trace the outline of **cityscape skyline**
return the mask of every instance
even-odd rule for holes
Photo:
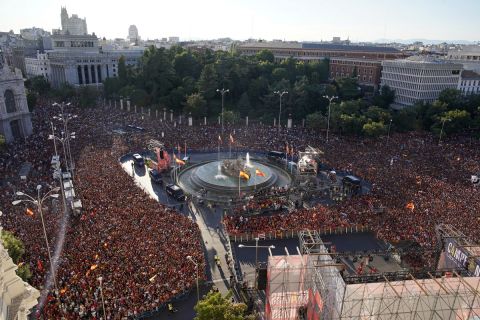
[[[427,39],[433,41],[475,42],[480,40],[475,31],[479,29],[480,23],[474,16],[480,9],[480,3],[473,0],[464,0],[455,2],[448,0],[437,1],[427,0],[417,3],[411,0],[401,2],[369,0],[358,3],[353,0],[344,0],[339,3],[331,4],[306,0],[294,3],[283,0],[274,2],[269,0],[258,3],[248,0],[241,3],[215,0],[199,3],[189,0],[179,3],[145,1],[142,6],[150,10],[133,10],[129,7],[120,6],[111,1],[95,2],[88,0],[82,2],[50,0],[36,3],[22,1],[4,0],[0,5],[0,12],[11,12],[21,6],[23,20],[14,15],[6,15],[0,19],[0,30],[17,32],[21,29],[35,26],[49,31],[60,28],[60,7],[65,6],[70,14],[77,14],[80,18],[86,17],[89,32],[110,39],[127,37],[129,24],[138,26],[139,34],[143,39],[153,39],[177,35],[182,40],[214,39],[228,37],[238,40],[253,38],[270,40],[277,39],[292,41],[324,41],[336,36],[356,42],[373,42],[386,39],[390,40]],[[457,7],[469,7],[462,15],[452,15]],[[105,12],[110,12],[117,17],[106,22]]]

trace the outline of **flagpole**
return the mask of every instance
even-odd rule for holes
[[[239,173],[238,182],[239,190],[238,188],[239,192],[239,199],[241,195],[240,190],[240,171]]]
[[[231,141],[230,139],[229,146],[229,158],[231,158]]]
[[[186,154],[187,149],[186,144],[186,139],[184,143],[185,143],[185,158],[187,156],[187,152]]]

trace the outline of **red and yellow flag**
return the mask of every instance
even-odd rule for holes
[[[250,175],[246,172],[242,171],[239,172],[239,177],[248,180],[250,179]]]
[[[92,271],[96,269],[98,266],[97,264],[93,264],[90,268],[91,271],[92,269]]]
[[[185,162],[183,160],[179,159],[174,155],[174,159],[177,164],[181,165],[185,165]]]
[[[26,209],[26,214],[33,217],[34,216],[34,212],[29,208]]]
[[[289,147],[287,142],[286,145],[286,153],[289,154]]]
[[[256,169],[255,172],[257,176],[265,177],[265,173],[258,169]]]

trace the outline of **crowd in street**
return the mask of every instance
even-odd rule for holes
[[[371,193],[351,198],[332,206],[319,205],[309,209],[297,209],[290,213],[282,212],[276,215],[244,217],[240,216],[226,217],[224,222],[230,234],[251,233],[255,234],[306,229],[319,229],[365,225],[374,230],[379,238],[389,241],[414,240],[427,249],[436,245],[435,225],[439,223],[452,224],[473,240],[479,241],[480,203],[478,199],[479,190],[469,182],[470,175],[480,173],[480,144],[478,140],[461,137],[449,137],[439,146],[437,137],[427,133],[392,134],[389,138],[369,139],[335,136],[325,145],[323,134],[298,127],[280,133],[270,126],[237,124],[227,127],[220,143],[218,137],[220,128],[218,124],[187,126],[107,107],[83,109],[72,107],[70,111],[80,116],[70,123],[78,138],[71,144],[76,166],[74,184],[84,209],[81,217],[71,217],[57,274],[58,292],[51,291],[41,313],[45,319],[70,318],[98,319],[103,316],[99,280],[101,276],[107,318],[120,319],[154,309],[184,291],[191,289],[195,283],[195,265],[185,258],[190,255],[206,269],[199,228],[189,219],[149,198],[120,167],[118,158],[125,153],[142,151],[151,138],[163,141],[169,151],[180,146],[190,151],[216,151],[219,143],[223,152],[230,150],[229,135],[233,137],[232,150],[267,151],[274,150],[285,151],[285,141],[297,151],[310,145],[324,151],[322,163],[333,170],[351,172],[373,184]],[[52,177],[50,160],[54,152],[53,143],[47,139],[51,130],[50,123],[52,116],[58,112],[46,101],[39,100],[42,107],[36,107],[33,116],[34,134],[23,141],[8,145],[0,156],[0,208],[4,213],[1,219],[3,228],[11,231],[26,244],[25,263],[29,265],[33,275],[30,281],[36,288],[43,288],[48,267],[48,258],[39,217],[25,214],[26,206],[12,206],[16,190],[35,195],[37,183],[43,185],[42,192],[58,184]],[[49,241],[54,248],[62,217],[61,202],[48,200],[44,209]],[[18,179],[18,170],[25,161],[32,164],[31,172],[25,181]],[[244,209],[255,210],[275,203],[254,201]],[[144,127],[145,131],[127,131],[128,124]],[[113,132],[121,128],[125,133]]]

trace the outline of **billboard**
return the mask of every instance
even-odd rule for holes
[[[479,256],[480,247],[463,247],[457,243],[457,241],[453,239],[447,239],[445,244],[446,256],[446,268],[457,268],[466,270],[470,276],[480,277],[480,259],[474,256]]]

